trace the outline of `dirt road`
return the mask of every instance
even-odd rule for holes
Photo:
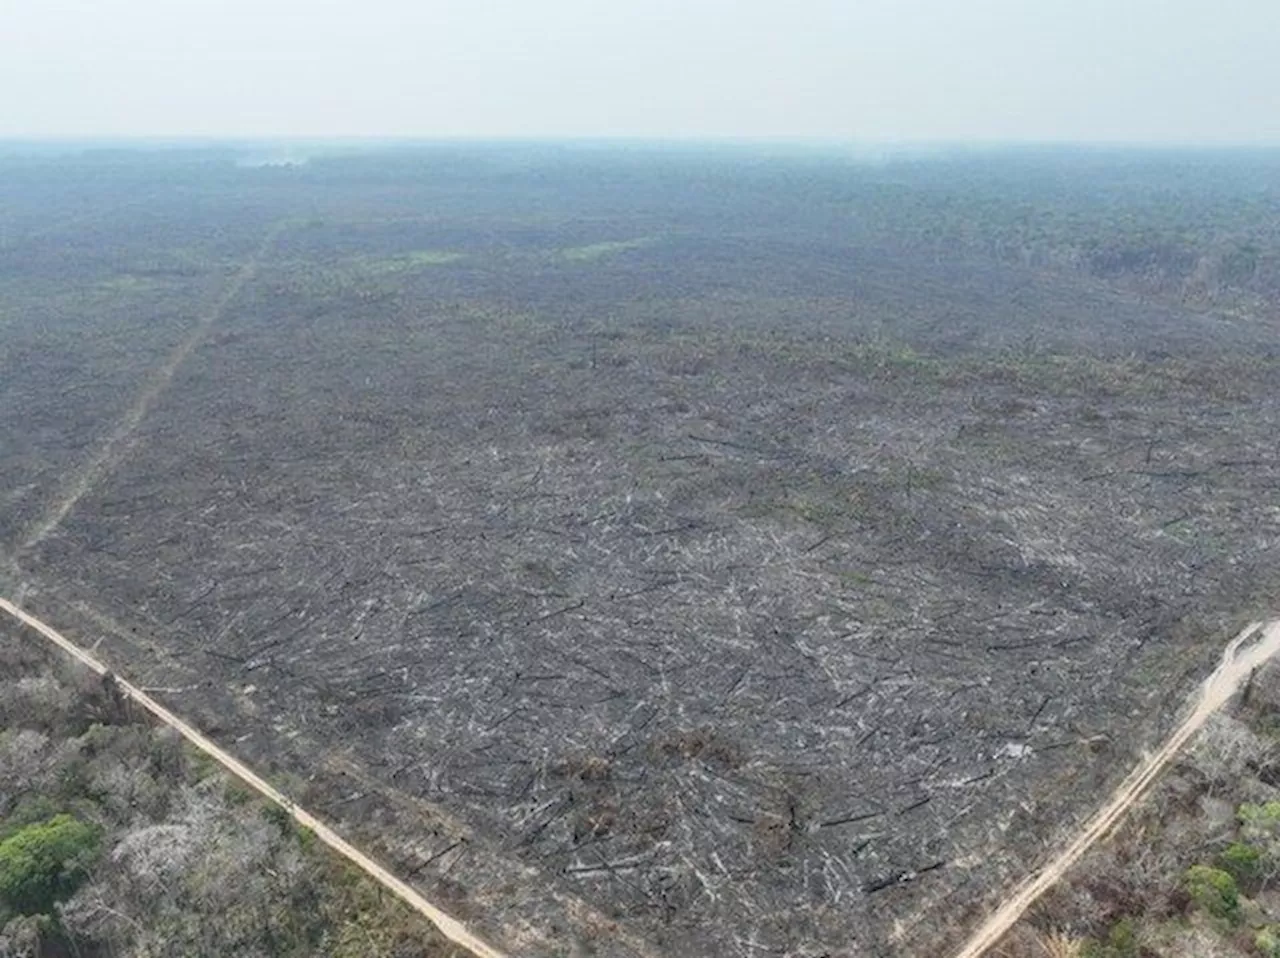
[[[21,537],[17,552],[21,554],[36,546],[55,530],[86,494],[113,470],[133,445],[138,428],[188,357],[204,340],[245,286],[253,279],[263,259],[284,228],[284,224],[277,224],[269,230],[257,249],[241,267],[211,309],[200,318],[191,331],[147,378],[140,392],[105,441],[83,467],[69,475],[58,495],[41,516],[35,519]]]
[[[1091,846],[1106,835],[1125,813],[1145,792],[1210,716],[1223,707],[1248,680],[1252,673],[1280,651],[1280,619],[1266,624],[1256,623],[1249,626],[1228,645],[1218,666],[1201,686],[1192,711],[1156,752],[1149,755],[1124,780],[1104,806],[1092,817],[1070,844],[1040,871],[1023,883],[957,954],[955,958],[979,958],[1011,929],[1031,905],[1065,874]]]
[[[116,676],[117,685],[129,698],[182,736],[257,793],[288,811],[297,822],[313,831],[320,840],[430,921],[446,938],[480,958],[509,958],[506,954],[483,941],[460,923],[427,900],[411,887],[353,846],[322,821],[298,806],[241,762],[141,690]],[[105,665],[91,654],[6,599],[0,598],[0,610],[37,632],[95,673],[102,676],[109,672]]]

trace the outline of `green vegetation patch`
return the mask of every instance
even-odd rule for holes
[[[155,277],[128,273],[108,278],[97,285],[100,290],[110,293],[140,293],[153,292],[166,288],[165,282]]]
[[[1257,931],[1254,940],[1254,948],[1265,958],[1280,958],[1280,926],[1268,926]]]
[[[89,876],[91,866],[101,853],[102,829],[63,813],[43,822],[27,825],[0,843],[0,906],[11,912],[23,915],[52,914],[57,903],[71,896]]]
[[[1195,904],[1210,915],[1234,923],[1240,919],[1240,902],[1238,889],[1234,877],[1224,870],[1201,864],[1190,867],[1184,877],[1184,887]]]
[[[351,262],[357,271],[368,276],[381,277],[403,274],[449,264],[465,259],[466,255],[456,251],[437,249],[423,249],[387,257],[363,256],[355,257]]]
[[[558,252],[558,257],[571,262],[592,262],[628,251],[646,247],[657,241],[657,237],[647,236],[625,240],[600,242],[581,246],[561,248]]]
[[[1245,842],[1234,842],[1220,854],[1218,863],[1222,870],[1226,871],[1238,882],[1245,883],[1255,881],[1263,876],[1265,864],[1263,850]]]
[[[1121,919],[1112,926],[1105,941],[1086,941],[1080,951],[1080,958],[1139,958],[1140,952],[1134,923],[1128,919]]]

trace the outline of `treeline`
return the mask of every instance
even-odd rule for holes
[[[876,186],[855,192],[851,202],[865,230],[895,236],[911,245],[951,255],[958,251],[1035,268],[1070,271],[1178,302],[1239,309],[1274,317],[1280,310],[1280,153],[1260,151],[1147,152],[1131,151],[1045,150],[1017,151],[892,164],[870,177]]]

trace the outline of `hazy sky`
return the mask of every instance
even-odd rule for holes
[[[1280,0],[260,0],[0,0],[0,135],[279,135],[809,137],[869,140],[1070,140],[1280,143]]]

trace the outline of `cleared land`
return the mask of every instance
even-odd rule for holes
[[[322,161],[297,170],[245,170],[218,156],[161,159],[167,189],[124,160],[112,175],[152,183],[146,201],[120,209],[88,187],[66,226],[39,203],[85,175],[74,163],[35,173],[5,229],[2,371],[3,545],[12,554],[217,303],[225,304],[130,431],[130,448],[20,560],[6,592],[131,676],[246,759],[292,779],[295,793],[500,947],[524,954],[910,954],[952,943],[1089,813],[1159,735],[1232,633],[1274,600],[1280,518],[1274,507],[1278,375],[1267,224],[1275,196],[1222,197],[1147,158],[1147,177],[1174,192],[1161,202],[1126,181],[1128,170],[1025,157],[976,185],[966,164],[865,170],[835,160],[533,155],[427,153]],[[1180,253],[1140,234],[1127,254],[1089,248],[1083,234],[1129,216],[1173,234],[1160,217],[1193,201],[1257,246],[1251,274],[1230,273],[1235,239],[1195,232],[1206,266],[1179,279]],[[272,224],[287,224],[232,299],[225,293]],[[1242,184],[1257,158],[1224,159]],[[1120,212],[1090,207],[1102,181]]]

